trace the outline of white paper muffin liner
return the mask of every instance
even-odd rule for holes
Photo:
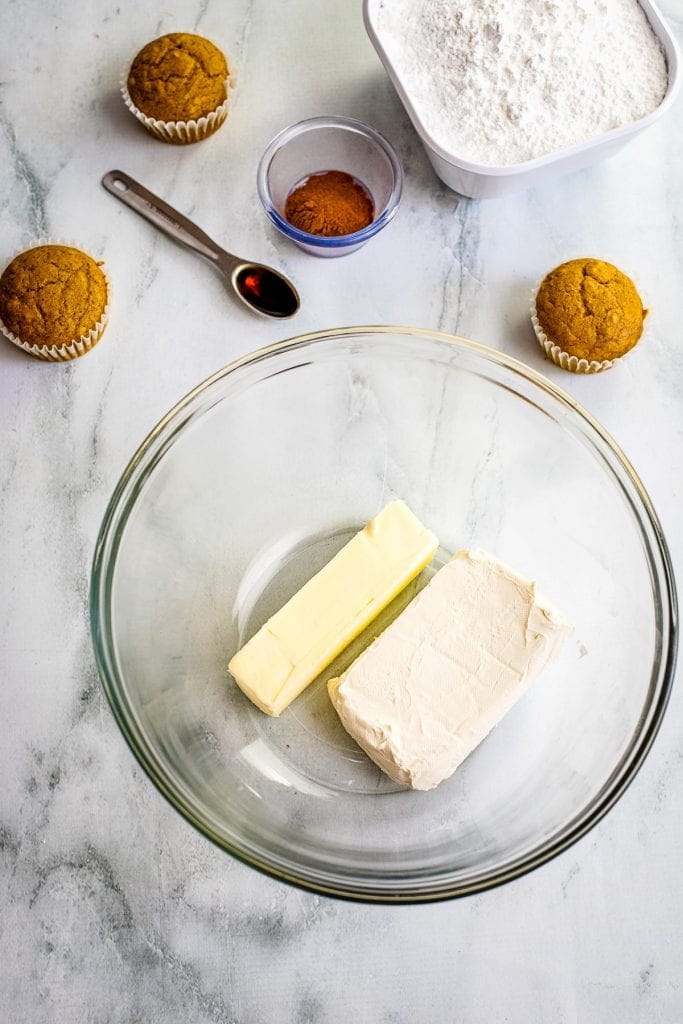
[[[191,144],[202,140],[213,134],[227,119],[231,103],[231,95],[235,85],[235,76],[231,73],[226,80],[226,98],[220,106],[206,116],[186,121],[164,121],[147,116],[136,106],[131,97],[127,85],[130,66],[127,66],[120,79],[120,87],[123,100],[129,110],[144,127],[154,136],[167,143],[179,145]],[[232,66],[228,57],[226,56],[228,67]]]
[[[549,339],[540,325],[536,311],[536,299],[540,286],[546,275],[545,274],[532,292],[530,299],[530,314],[533,328],[540,345],[547,357],[564,370],[581,374],[592,374],[602,372],[614,366],[622,357],[610,360],[596,361],[571,355]]]
[[[45,361],[60,362],[73,360],[89,352],[99,341],[108,323],[111,299],[111,283],[104,267],[100,266],[105,279],[107,297],[103,314],[96,324],[85,335],[61,345],[39,345],[24,341],[12,332],[4,323],[0,316],[0,331],[11,342],[29,354]],[[61,246],[76,249],[89,255],[82,247],[73,242],[46,240],[37,242],[31,246],[18,250],[5,266],[9,266],[18,255],[31,249],[47,245]]]

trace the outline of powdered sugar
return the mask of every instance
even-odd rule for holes
[[[665,55],[637,0],[380,0],[377,19],[377,32],[426,130],[441,147],[465,159],[484,164],[509,165],[532,159],[636,121],[659,107],[668,85]]]

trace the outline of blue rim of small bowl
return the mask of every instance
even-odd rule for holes
[[[276,135],[267,146],[259,162],[257,173],[257,191],[266,214],[273,224],[285,235],[295,241],[310,246],[332,249],[361,245],[380,231],[394,218],[399,205],[403,189],[404,176],[401,164],[394,148],[382,134],[370,126],[356,119],[338,116],[319,116],[300,121],[285,128]],[[389,160],[394,178],[392,190],[388,200],[384,207],[368,226],[356,232],[339,236],[322,236],[303,231],[288,222],[278,211],[273,203],[268,183],[268,172],[273,159],[277,152],[293,139],[310,130],[316,130],[320,128],[337,128],[356,132],[373,141]]]
[[[672,689],[678,650],[678,601],[673,566],[662,528],[650,498],[632,465],[610,435],[574,398],[540,373],[504,353],[447,333],[405,326],[373,325],[331,329],[300,335],[241,356],[196,386],[162,418],[131,458],[110,499],[98,535],[92,564],[89,601],[91,635],[100,678],[115,718],[130,749],[154,785],[184,819],[226,853],[265,874],[308,891],[347,900],[380,904],[408,904],[437,902],[484,892],[523,876],[558,856],[591,831],[625,793],[644,763],[662,723]],[[157,462],[160,453],[189,421],[200,397],[220,380],[243,367],[260,364],[277,353],[293,352],[333,340],[388,335],[418,336],[472,352],[504,368],[532,384],[573,415],[615,477],[640,529],[654,593],[658,651],[645,706],[629,747],[589,805],[557,833],[520,856],[465,883],[446,878],[432,879],[426,886],[413,876],[396,887],[380,888],[378,883],[359,884],[358,879],[332,878],[290,862],[283,863],[270,851],[254,850],[218,835],[207,821],[197,816],[183,792],[172,782],[128,711],[117,669],[110,621],[110,597],[121,534],[144,479]]]

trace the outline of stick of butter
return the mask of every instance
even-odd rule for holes
[[[394,780],[420,790],[429,790],[448,777],[503,717],[535,678],[558,654],[570,629],[568,621],[535,591],[535,585],[480,549],[457,553],[373,643],[363,651],[341,677],[328,681],[328,693],[344,727],[375,763]]]
[[[241,689],[258,707],[269,715],[278,716],[391,601],[432,559],[438,546],[437,537],[425,528],[405,504],[398,500],[390,503],[341,549],[334,558],[297,592],[231,659],[228,668]]]

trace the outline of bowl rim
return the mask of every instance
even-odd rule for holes
[[[100,680],[119,728],[138,763],[159,791],[186,821],[222,850],[267,875],[315,893],[358,902],[382,904],[408,904],[436,902],[490,890],[526,874],[559,855],[588,833],[620,799],[644,763],[661,725],[673,685],[678,647],[678,602],[673,567],[663,530],[648,494],[630,462],[606,430],[573,397],[536,370],[498,350],[442,331],[395,325],[370,325],[326,329],[295,336],[256,350],[235,359],[193,388],[161,418],[132,456],[122,474],[107,505],[94,549],[89,596],[90,628]],[[655,594],[661,595],[660,607],[656,605],[660,656],[651,675],[649,692],[631,743],[589,806],[580,810],[561,831],[500,868],[483,872],[467,885],[437,876],[436,881],[413,879],[411,886],[399,888],[345,879],[335,880],[313,868],[297,873],[296,866],[277,856],[227,841],[193,813],[188,798],[165,777],[164,766],[127,713],[121,701],[107,624],[107,600],[121,536],[116,533],[127,504],[120,501],[132,489],[127,501],[135,500],[141,482],[134,486],[136,473],[150,451],[156,449],[148,473],[158,464],[160,442],[168,439],[169,445],[190,416],[190,408],[210,387],[242,367],[258,365],[271,357],[334,339],[360,338],[369,336],[396,335],[424,338],[473,353],[515,373],[556,400],[571,414],[584,421],[603,447],[602,456],[608,455],[625,478],[617,481],[637,520]]]
[[[281,232],[296,242],[323,249],[342,248],[361,245],[375,235],[392,220],[398,210],[403,190],[404,178],[402,166],[394,147],[380,131],[357,119],[335,115],[321,115],[299,121],[287,126],[270,140],[259,161],[256,177],[257,191],[266,215]],[[392,190],[383,208],[369,225],[355,232],[338,236],[322,236],[303,231],[286,220],[279,212],[273,202],[269,184],[269,168],[276,154],[294,138],[311,131],[316,131],[323,128],[334,128],[363,135],[375,144],[386,156],[392,168],[393,178]]]
[[[637,0],[652,30],[665,52],[668,80],[667,89],[659,105],[652,111],[638,120],[607,131],[583,141],[528,160],[505,165],[483,163],[467,159],[441,146],[425,126],[383,44],[373,18],[374,10],[380,0],[363,0],[362,11],[365,30],[422,143],[444,162],[452,167],[487,178],[505,178],[530,172],[570,161],[575,157],[608,144],[625,142],[633,135],[648,127],[662,116],[674,102],[681,85],[681,52],[676,39],[670,30],[662,13],[653,0]]]

